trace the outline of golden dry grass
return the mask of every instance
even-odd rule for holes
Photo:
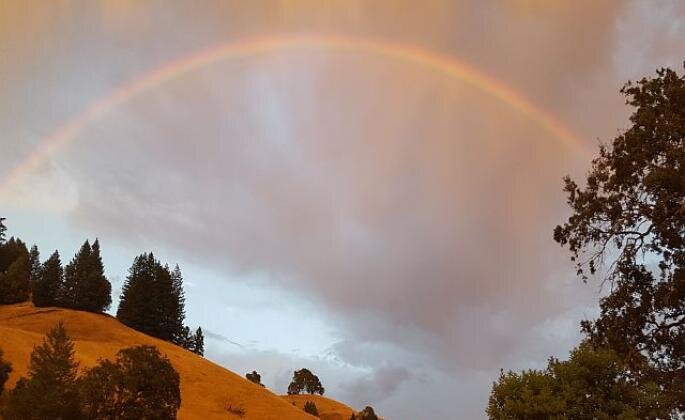
[[[131,329],[109,316],[56,308],[36,308],[29,304],[0,306],[0,347],[4,352],[4,358],[10,361],[14,369],[6,386],[10,389],[21,375],[25,375],[30,354],[34,345],[40,343],[45,333],[59,321],[63,321],[68,333],[75,342],[76,357],[81,368],[90,367],[102,358],[112,359],[119,350],[126,347],[144,344],[155,345],[168,356],[181,378],[182,405],[179,414],[179,419],[228,419],[235,418],[267,420],[314,419],[285,399],[205,359],[171,344],[148,336]],[[243,416],[228,411],[229,405],[235,411],[244,410]]]
[[[314,395],[285,395],[282,397],[291,403],[294,403],[296,407],[303,409],[304,405],[307,401],[312,401],[316,406],[319,413],[319,417],[323,420],[349,420],[351,416],[355,411],[349,406],[322,396]]]

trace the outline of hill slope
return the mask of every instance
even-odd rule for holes
[[[304,405],[307,401],[312,401],[316,406],[321,420],[349,420],[351,416],[355,411],[350,407],[334,400],[317,395],[285,395],[282,397],[290,402],[295,404],[296,407],[303,409]]]
[[[18,378],[26,373],[29,357],[34,345],[40,343],[45,333],[59,321],[63,321],[68,333],[75,342],[76,357],[81,368],[93,366],[100,358],[112,359],[121,348],[144,344],[156,345],[168,357],[181,377],[182,404],[179,413],[179,419],[228,419],[235,418],[269,420],[305,420],[314,418],[281,397],[203,358],[169,343],[150,337],[125,326],[112,317],[58,308],[36,308],[29,304],[0,306],[0,347],[4,352],[4,358],[10,361],[14,369],[6,386],[11,389]],[[242,417],[227,410],[228,406],[242,409],[245,413]]]

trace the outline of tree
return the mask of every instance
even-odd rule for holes
[[[30,358],[28,373],[28,378],[21,378],[11,392],[4,415],[5,419],[76,419],[80,418],[78,395],[76,385],[77,363],[74,358],[74,345],[67,333],[62,323],[58,323],[55,327],[48,332],[41,345],[35,346]]]
[[[369,406],[366,406],[362,411],[358,413],[356,417],[353,413],[351,420],[378,420],[378,418],[376,414],[375,413],[373,408]]]
[[[568,247],[579,274],[584,280],[597,273],[603,261],[609,262],[602,281],[611,283],[609,294],[600,301],[601,312],[597,320],[582,322],[583,329],[595,346],[608,346],[629,364],[631,378],[641,383],[656,382],[663,391],[663,403],[669,405],[673,411],[685,411],[685,284],[685,78],[668,69],[661,69],[654,78],[644,78],[638,82],[626,84],[621,92],[627,97],[627,103],[636,109],[630,118],[632,126],[614,139],[610,145],[600,147],[599,156],[595,158],[583,189],[569,178],[565,177],[565,190],[573,213],[564,224],[555,228],[554,238],[560,245]]]
[[[198,327],[196,331],[193,336],[193,342],[191,351],[201,356],[205,355],[204,354],[204,336],[201,327]]]
[[[318,417],[319,413],[317,408],[314,402],[310,401],[306,401],[303,407],[303,410],[307,413],[314,416]]]
[[[292,380],[287,391],[288,395],[294,395],[302,393],[303,391],[309,394],[316,394],[323,395],[325,391],[318,377],[308,370],[309,369],[302,369],[294,372]]]
[[[41,274],[41,268],[42,268],[40,260],[40,254],[38,249],[36,245],[33,245],[30,250],[29,255],[29,260],[28,262],[29,266],[30,280],[31,284],[35,283],[35,282],[39,281]]]
[[[627,367],[616,353],[608,349],[595,349],[589,342],[585,342],[572,351],[568,361],[560,361],[551,357],[545,370],[530,370],[520,373],[502,372],[498,381],[493,386],[487,410],[490,419],[524,419],[528,420],[545,419],[649,419],[668,418],[668,409],[664,409],[659,398],[659,390],[656,384],[639,384],[631,379]]]
[[[71,262],[64,269],[64,282],[62,304],[69,308],[99,313],[107,310],[111,303],[111,284],[104,275],[104,267],[101,259],[99,242],[97,239],[92,245],[86,240]]]
[[[5,222],[6,218],[0,217],[0,245],[4,244],[5,238],[6,227],[4,224],[4,220]]]
[[[29,272],[26,256],[21,256],[11,264],[6,272],[0,274],[0,304],[12,304],[27,301],[29,298]]]
[[[117,313],[117,318],[126,325],[147,334],[188,348],[188,345],[195,346],[195,336],[190,340],[189,333],[183,325],[184,317],[182,284],[182,278],[179,270],[170,271],[168,266],[164,266],[156,259],[152,253],[145,253],[135,258],[123,287],[119,307]]]
[[[46,262],[42,265],[40,278],[33,284],[33,289],[32,298],[34,305],[38,307],[51,306],[58,306],[60,302],[59,300],[61,295],[64,282],[64,272],[58,251],[55,251]]]
[[[0,273],[7,271],[12,264],[21,257],[24,257],[28,262],[29,258],[29,252],[24,242],[17,238],[11,237],[9,240],[0,245]]]
[[[176,419],[181,402],[180,385],[180,377],[166,356],[162,355],[155,346],[143,345],[121,350],[117,355],[116,363],[103,359],[80,379],[80,394],[85,417],[91,419]]]
[[[0,394],[2,394],[4,387],[4,385],[8,379],[9,375],[12,371],[11,364],[3,359],[3,353],[0,348]]]
[[[257,372],[253,370],[252,372],[245,375],[246,379],[250,381],[263,387],[265,386],[261,383],[261,375]]]

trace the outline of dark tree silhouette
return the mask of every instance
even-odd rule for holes
[[[303,392],[310,394],[315,394],[324,395],[325,390],[317,376],[307,369],[305,368],[294,372],[292,380],[287,391],[288,395],[293,395],[300,394]]]
[[[369,406],[367,406],[355,416],[354,414],[352,415],[351,420],[378,420],[378,418],[376,414],[375,413],[373,408]]]
[[[59,299],[62,294],[62,290],[64,281],[64,272],[58,251],[55,251],[46,262],[42,265],[40,278],[33,284],[33,289],[32,298],[34,305],[38,307],[51,306],[58,306],[60,303]]]
[[[98,365],[88,371],[80,380],[80,392],[84,416],[89,419],[176,419],[181,402],[180,385],[180,377],[166,356],[162,355],[155,346],[145,345],[121,350],[115,363],[107,360],[100,361]]]
[[[6,272],[0,274],[0,304],[12,304],[27,301],[29,297],[30,286],[29,277],[28,263],[25,256],[21,256],[11,264]]]
[[[12,371],[11,364],[3,359],[3,353],[0,348],[0,393],[1,395],[4,389],[4,385],[8,379],[9,375]]]
[[[261,376],[258,372],[254,371],[245,375],[246,379],[250,381],[263,387],[265,386],[261,383]]]
[[[65,268],[63,294],[61,298],[63,305],[69,308],[99,313],[107,310],[111,303],[111,284],[104,275],[104,267],[101,259],[99,242],[97,238],[91,247],[89,241],[85,241],[81,248],[72,260]]]
[[[189,337],[188,330],[183,326],[184,316],[184,301],[182,285],[182,277],[178,268],[172,273],[168,266],[164,266],[156,259],[152,253],[144,253],[134,259],[133,264],[129,270],[129,274],[123,286],[117,317],[122,323],[144,333],[185,347],[193,349],[196,344],[196,336]]]
[[[31,355],[27,378],[21,378],[11,392],[4,414],[5,419],[76,419],[80,418],[78,395],[76,385],[77,363],[74,358],[74,344],[68,336],[62,323],[58,323],[53,329],[48,332],[41,345],[35,347]]]
[[[29,262],[28,260],[29,268],[29,274],[31,285],[40,280],[42,266],[40,260],[40,254],[37,246],[33,245],[30,250],[29,255]]]
[[[615,351],[629,364],[631,378],[641,383],[656,382],[663,391],[662,402],[676,411],[685,412],[685,280],[685,78],[668,69],[661,69],[654,78],[645,78],[636,83],[629,83],[621,90],[635,110],[630,118],[632,126],[607,146],[602,145],[582,188],[569,178],[565,178],[565,189],[573,213],[564,224],[555,228],[554,239],[563,246],[567,246],[582,278],[596,273],[603,261],[609,262],[602,280],[611,283],[610,293],[600,301],[601,313],[596,322],[584,321],[582,327],[595,346],[607,346]]]
[[[196,331],[193,336],[193,341],[192,348],[191,350],[195,353],[201,356],[204,356],[204,336],[201,327],[198,327]]]
[[[0,217],[0,245],[4,244],[5,240],[5,234],[7,229],[4,223],[4,222],[6,219],[7,218]]]

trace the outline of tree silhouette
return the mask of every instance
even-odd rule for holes
[[[248,380],[263,387],[265,386],[261,383],[261,375],[257,372],[253,370],[251,373],[247,373],[245,376]]]
[[[28,371],[28,378],[21,378],[11,392],[4,415],[5,419],[76,419],[80,418],[78,395],[76,385],[77,363],[74,358],[74,344],[68,336],[62,323],[58,323],[53,329],[48,332],[41,345],[35,347],[31,355]]]
[[[155,346],[144,345],[121,350],[118,354],[115,363],[104,359],[86,373],[80,381],[80,392],[84,416],[89,419],[176,419],[181,400],[180,387],[180,377],[166,356],[162,355]]]
[[[40,260],[40,254],[38,249],[36,245],[33,245],[30,250],[29,255],[29,262],[28,260],[29,268],[30,279],[31,285],[40,280],[42,266]]]
[[[108,309],[111,303],[111,284],[104,275],[104,267],[101,259],[99,241],[96,239],[92,246],[86,240],[71,262],[65,267],[64,274],[65,279],[63,289],[62,304],[69,308],[99,313]]]
[[[603,281],[611,283],[610,293],[600,301],[601,313],[595,322],[586,321],[581,325],[595,346],[608,346],[628,362],[632,379],[641,383],[656,382],[664,392],[663,403],[669,405],[673,411],[685,411],[685,283],[685,78],[668,69],[661,69],[654,78],[645,78],[636,83],[628,83],[622,90],[629,104],[635,108],[630,120],[633,126],[615,138],[610,145],[601,147],[582,188],[569,178],[565,177],[565,190],[573,213],[564,224],[555,228],[554,239],[563,246],[568,247],[579,274],[584,280],[596,273],[603,261],[609,262]]]
[[[58,251],[55,251],[43,265],[41,269],[41,276],[33,285],[32,299],[35,306],[39,307],[48,306],[59,306],[64,280],[64,271],[62,267],[60,257]]]
[[[6,219],[7,218],[0,217],[0,245],[4,244],[5,240],[5,234],[7,229],[4,223],[4,222]]]
[[[376,414],[375,413],[373,408],[369,406],[367,406],[355,416],[354,414],[352,415],[351,420],[378,420],[378,418]]]
[[[315,394],[324,395],[325,390],[317,376],[307,369],[305,368],[294,372],[292,381],[289,385],[287,393],[291,395],[301,394],[303,392],[310,394]]]

